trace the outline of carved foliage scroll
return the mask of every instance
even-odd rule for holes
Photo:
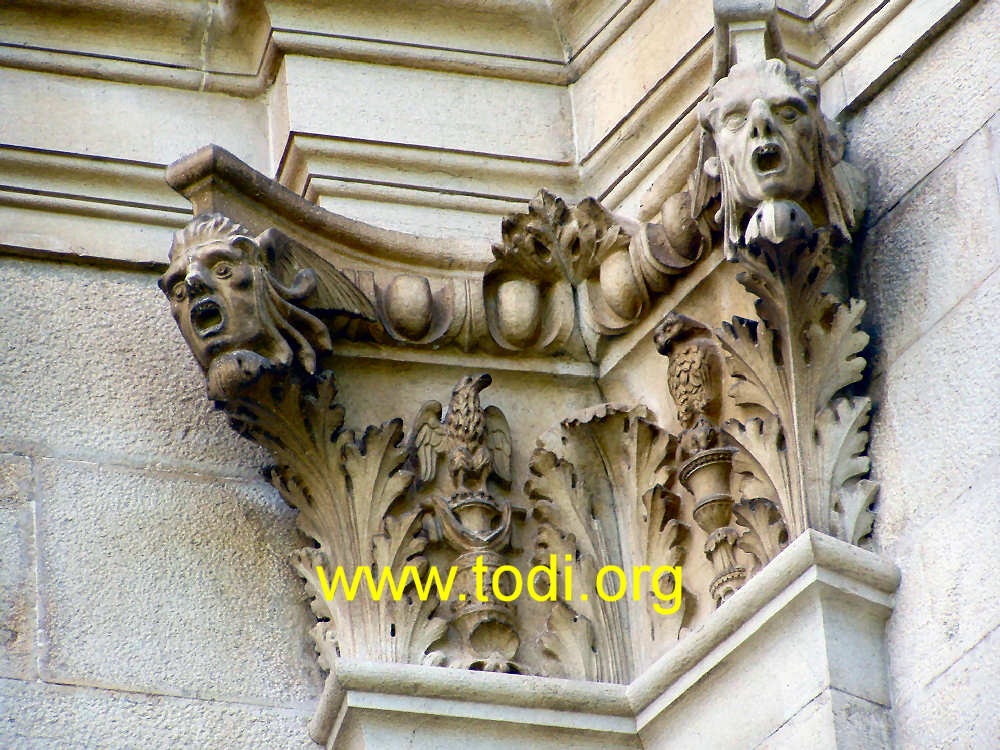
[[[615,216],[591,197],[571,207],[560,198],[542,189],[529,204],[527,212],[508,216],[502,223],[503,241],[492,248],[496,259],[485,275],[487,318],[496,340],[513,348],[547,349],[566,340],[576,327],[593,355],[601,336],[617,335],[631,328],[650,307],[654,297],[669,288],[674,277],[688,270],[701,255],[702,236],[689,216],[679,216],[675,222],[680,228],[670,233],[661,225],[643,225]]]
[[[719,339],[728,354],[733,380],[731,395],[738,405],[761,408],[765,415],[727,424],[728,433],[758,462],[774,487],[792,538],[811,527],[856,543],[870,531],[876,484],[864,478],[870,461],[863,455],[867,444],[866,426],[871,406],[869,398],[844,394],[844,388],[861,379],[866,362],[859,354],[869,339],[858,327],[865,307],[860,299],[842,303],[822,290],[833,270],[828,246],[838,235],[820,231],[792,241],[777,243],[762,239],[741,250],[740,261],[744,269],[738,279],[757,299],[758,320],[735,318],[718,330]]]
[[[647,420],[645,411],[605,405],[575,419],[563,421],[555,436],[556,448],[540,447],[533,453],[526,491],[539,524],[534,545],[536,563],[546,560],[550,554],[573,562],[575,597],[565,597],[565,580],[560,582],[560,600],[552,605],[546,631],[540,639],[552,675],[620,682],[630,679],[650,648],[660,652],[677,639],[687,609],[693,606],[693,595],[685,589],[679,610],[667,616],[654,611],[657,601],[649,587],[651,580],[631,577],[638,566],[678,566],[685,562],[690,525],[680,518],[680,502],[673,489],[677,480],[671,466],[677,447],[676,439]],[[598,573],[604,566],[616,566],[630,573],[625,585],[634,587],[615,602],[594,595]],[[660,589],[669,589],[669,581],[663,580]],[[581,592],[591,592],[586,600],[580,599]]]

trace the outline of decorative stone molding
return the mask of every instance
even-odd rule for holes
[[[580,319],[577,325],[593,356],[601,336],[615,336],[633,326],[650,307],[653,298],[670,288],[672,278],[685,272],[700,258],[703,242],[696,223],[691,219],[686,193],[664,206],[664,224],[641,225],[613,215],[591,197],[573,207],[542,189],[530,203],[527,213],[508,216],[502,223],[503,241],[492,247],[496,260],[486,272],[488,317],[496,339],[509,343],[510,347],[537,342],[544,348],[570,336],[577,311]]]
[[[698,165],[650,224],[619,217],[590,197],[572,206],[542,189],[523,212],[506,217],[490,263],[474,248],[380,229],[320,210],[212,146],[173,166],[167,178],[194,203],[197,218],[176,236],[161,287],[206,378],[209,395],[242,433],[269,449],[276,463],[268,477],[299,514],[300,527],[316,544],[294,555],[319,621],[313,633],[322,666],[335,682],[337,660],[392,662],[627,684],[708,629],[787,549],[826,534],[856,545],[870,532],[877,485],[866,478],[869,399],[851,389],[862,378],[867,337],[859,328],[864,302],[847,298],[846,268],[864,194],[857,171],[843,160],[843,139],[820,111],[817,86],[791,68],[776,32],[774,3],[717,2],[716,80],[701,108]],[[352,365],[337,342],[353,341],[396,361],[412,350],[424,351],[434,368],[444,349],[460,350],[473,367],[485,357],[523,361],[600,361],[608,341],[647,320],[658,299],[713,250],[733,263],[708,275],[716,294],[697,287],[666,314],[635,355],[660,363],[661,379],[640,383],[634,404],[592,404],[539,436],[521,431],[525,410],[553,410],[551,391],[519,393],[517,411],[480,403],[491,375],[462,376],[445,411],[439,401],[427,401],[406,429],[399,416],[358,435],[347,429],[330,370]],[[454,595],[418,597],[412,578],[397,597],[324,598],[326,573],[340,567],[347,573],[456,570]],[[515,600],[511,581],[497,585],[500,570],[525,579],[553,560],[551,596]],[[325,743],[335,696],[328,691],[313,734]],[[660,389],[669,394],[675,415],[657,417],[646,405]],[[397,415],[413,403],[384,393]],[[623,576],[610,596],[605,576],[610,569]],[[477,566],[495,582],[482,592]]]
[[[352,5],[335,4],[287,16],[283,1],[194,4],[64,0],[57,3],[0,5],[0,61],[10,74],[7,82],[25,122],[41,120],[61,100],[31,95],[53,73],[71,89],[114,92],[128,84],[151,95],[125,116],[156,122],[183,110],[181,132],[194,131],[210,100],[237,106],[213,109],[211,132],[234,148],[246,137],[247,150],[237,151],[257,165],[266,164],[265,141],[282,157],[277,181],[303,194],[335,190],[372,210],[377,198],[365,177],[386,182],[411,211],[424,212],[426,197],[464,191],[499,198],[530,197],[541,184],[564,196],[598,195],[607,207],[629,206],[628,214],[656,222],[662,202],[687,180],[697,155],[698,126],[694,104],[712,82],[712,22],[705,3],[681,13],[669,2],[506,2],[489,6],[460,0],[448,4],[448,42],[437,36],[441,5],[394,4],[392,14],[357,13]],[[143,139],[144,126],[123,139],[102,140],[101,115],[91,112],[66,134],[86,135],[90,147],[74,136],[47,150],[28,130],[13,130],[0,152],[6,175],[0,189],[0,252],[160,269],[170,234],[183,225],[187,205],[162,191],[162,164],[175,158],[169,139]],[[285,92],[311,85],[311,72],[339,60],[359,61],[372,70],[406,70],[416,76],[467,73],[488,85],[499,78],[594,90],[611,73],[633,82],[614,97],[597,96],[598,111],[622,107],[571,160],[524,160],[508,148],[486,158],[481,147],[467,152],[419,137],[351,133],[313,124],[305,134],[289,125],[310,120],[311,96],[290,104]],[[826,115],[853,114],[884,87],[945,27],[968,6],[967,0],[896,0],[874,6],[861,0],[831,0],[821,3],[782,3],[777,18],[789,61],[821,82]],[[504,200],[491,200],[474,224],[483,227]],[[59,215],[40,232],[34,218],[40,209]],[[581,106],[575,130],[585,128],[595,110]],[[286,63],[307,60],[310,64],[296,72]],[[470,48],[471,39],[492,40],[486,47]],[[564,61],[562,40],[573,49]],[[522,31],[542,31],[546,41]],[[567,117],[566,139],[575,131]]]
[[[543,437],[531,458],[531,476],[525,488],[539,523],[534,543],[536,561],[542,561],[551,554],[574,561],[576,586],[594,592],[599,571],[607,565],[629,570],[645,565],[649,570],[685,564],[691,525],[682,519],[679,497],[674,493],[676,474],[671,465],[677,446],[676,438],[649,421],[646,410],[603,405],[562,424],[556,433]],[[592,594],[587,601],[561,599],[552,606],[541,643],[547,664],[543,673],[578,679],[621,682],[629,681],[649,653],[661,652],[677,639],[682,626],[690,621],[697,599],[686,587],[677,611],[666,614],[653,611],[657,603],[647,581],[638,580],[644,590],[633,590],[616,601],[606,601]],[[690,577],[672,583],[692,586]]]

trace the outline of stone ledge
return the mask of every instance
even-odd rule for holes
[[[730,714],[726,702],[734,700],[732,680],[738,680],[745,690],[754,690],[768,682],[777,685],[784,701],[772,705],[773,716],[758,718],[757,737],[748,732],[743,739],[757,743],[770,737],[769,747],[782,747],[776,731],[825,690],[833,690],[871,704],[871,736],[884,732],[887,697],[882,627],[890,613],[900,574],[894,565],[871,553],[809,529],[727,601],[709,622],[687,636],[628,686],[527,676],[494,674],[409,665],[341,660],[330,675],[310,730],[314,740],[331,748],[373,748],[372,737],[384,738],[392,728],[409,738],[415,724],[433,726],[443,735],[460,722],[467,743],[483,748],[506,747],[491,740],[498,724],[517,726],[516,736],[530,738],[533,747],[565,747],[568,739],[574,747],[657,748],[673,745],[727,747],[724,735],[705,737],[704,727],[686,726],[671,711],[676,706],[691,708],[692,695],[716,717]],[[844,737],[859,737],[858,718],[852,715],[850,728],[835,710],[819,727],[829,734],[827,747],[850,747]],[[776,680],[764,653],[783,650],[778,660],[786,664],[790,647],[804,666]],[[416,728],[411,741],[421,741]]]
[[[432,70],[574,87],[579,99],[584,73],[635,55],[627,31],[639,28],[648,0],[635,0],[601,24],[595,36],[572,54],[570,62],[412,43],[396,39],[337,38],[287,24],[272,29],[255,66],[239,73],[196,69],[125,55],[103,57],[91,52],[0,43],[0,67],[252,97],[284,84],[273,82],[285,55],[331,60],[360,60],[373,65]],[[710,24],[696,42],[663,67],[663,75],[623,111],[580,159],[578,180],[576,165],[566,166],[567,194],[591,194],[644,220],[652,216],[677,180],[677,169],[686,176],[689,166],[683,156],[695,121],[692,110],[707,84]],[[831,117],[853,111],[876,95],[933,37],[971,4],[970,0],[896,1],[863,18],[864,4],[854,0],[832,0],[820,3],[784,2],[780,22],[792,56],[822,80],[824,108]],[[97,217],[100,231],[110,236],[108,259],[114,262],[148,260],[132,248],[141,228],[163,235],[179,221],[172,205],[154,210],[119,203],[119,190],[113,190],[81,203],[79,196],[29,195],[7,191],[0,198],[22,213],[9,212],[20,222],[25,208],[68,215],[83,213]],[[422,168],[423,154],[401,155],[400,167],[415,178],[404,181],[389,180],[394,191],[388,199],[428,218],[426,222],[409,221],[419,232],[436,216],[487,228],[503,202],[465,201],[462,217],[453,217],[455,198],[445,205],[425,205],[437,188],[434,175]],[[73,260],[58,242],[33,241],[26,230],[17,241],[8,243],[17,254],[54,255]],[[363,182],[327,184],[325,189],[365,205],[387,199]],[[300,183],[327,175],[323,159],[304,158]],[[87,226],[64,220],[58,238],[77,236]],[[370,151],[375,156],[393,144],[375,144]],[[40,172],[31,178],[44,189],[46,176]],[[532,6],[526,3],[516,12],[530,15]],[[122,12],[126,3],[108,3]],[[494,60],[496,69],[484,65],[483,60]],[[524,188],[504,195],[522,196]],[[83,262],[100,261],[85,254]],[[486,244],[477,243],[481,255]]]

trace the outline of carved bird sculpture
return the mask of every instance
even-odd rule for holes
[[[668,373],[668,389],[676,407],[679,421],[684,428],[691,428],[698,418],[714,410],[719,398],[719,379],[714,344],[707,328],[693,320],[672,311],[663,319],[654,332],[654,342],[659,352],[669,358]]]
[[[465,376],[454,388],[449,406],[442,422],[442,405],[435,401],[425,403],[416,418],[410,440],[418,455],[421,483],[433,481],[437,471],[437,462],[441,454],[445,454],[455,491],[482,489],[491,472],[507,484],[510,480],[511,458],[510,430],[507,420],[497,407],[489,406],[485,410],[480,406],[479,393],[492,383],[491,375],[485,374],[475,378]]]

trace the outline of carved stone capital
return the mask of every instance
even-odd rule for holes
[[[197,217],[175,237],[161,285],[186,342],[205,374],[209,394],[238,431],[271,451],[269,476],[314,544],[292,555],[318,619],[312,634],[323,668],[356,662],[389,662],[628,684],[668,651],[683,648],[687,632],[731,616],[741,595],[763,588],[768,565],[788,547],[800,550],[820,532],[857,546],[871,530],[877,485],[867,478],[870,401],[861,390],[868,336],[859,329],[865,303],[848,297],[844,271],[864,200],[857,174],[843,159],[843,137],[819,110],[818,87],[784,59],[771,2],[718,2],[715,82],[699,112],[700,146],[696,168],[662,205],[658,223],[635,222],[588,198],[573,205],[542,189],[522,212],[505,217],[491,262],[481,248],[390,232],[320,210],[213,146],[171,167],[168,179],[194,203]],[[612,385],[635,399],[625,405],[576,401],[573,413],[558,412],[558,385],[533,386],[568,363],[601,373],[611,339],[634,346]],[[351,578],[355,571],[453,578],[451,593],[407,579],[397,597],[326,597],[338,566]],[[354,395],[369,384],[366,358],[381,360],[384,393],[358,395],[360,424],[394,417],[356,433],[347,429],[330,368]],[[457,363],[466,370],[527,371],[503,410],[489,402],[491,374],[461,376],[443,405]],[[535,573],[549,581],[546,596],[514,595]],[[539,436],[538,409],[565,418]],[[733,261],[690,273],[708,255]],[[404,353],[423,370],[395,368]],[[625,577],[608,594],[608,570]],[[427,397],[408,425],[399,417]],[[594,378],[591,394],[610,384]],[[382,408],[377,420],[363,409]]]

